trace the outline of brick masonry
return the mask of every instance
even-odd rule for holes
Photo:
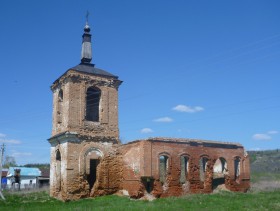
[[[121,82],[117,78],[85,73],[70,69],[52,84],[51,89],[53,93],[53,121],[52,136],[49,140],[51,147],[50,195],[65,201],[111,194],[121,191],[133,198],[139,198],[149,193],[156,197],[178,196],[191,193],[211,193],[218,185],[232,191],[246,192],[250,186],[250,173],[249,158],[241,144],[187,139],[165,138],[153,138],[145,140],[139,140],[126,144],[121,144],[119,139],[118,116],[118,89]],[[97,87],[101,92],[99,104],[99,121],[86,121],[86,94],[89,87]]]
[[[178,196],[190,193],[211,193],[213,189],[214,164],[218,159],[223,158],[227,164],[227,171],[223,176],[225,180],[224,183],[226,188],[232,191],[246,192],[250,186],[249,158],[243,147],[239,144],[185,139],[163,138],[152,138],[154,139],[142,140],[133,142],[120,147],[123,155],[123,188],[128,191],[130,196],[137,198],[143,196],[145,190],[145,181],[149,180],[153,181],[151,194],[157,197]],[[166,155],[169,161],[167,165],[167,177],[164,183],[160,181],[160,155]],[[185,156],[189,158],[188,174],[185,183],[180,183],[181,167],[181,156]],[[200,178],[200,160],[203,157],[208,158],[204,182]],[[240,174],[236,177],[235,172],[234,160],[237,157],[241,158],[240,165]]]

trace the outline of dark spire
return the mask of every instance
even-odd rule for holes
[[[82,44],[81,61],[81,63],[90,63],[92,59],[92,55],[91,40],[90,28],[88,24],[88,17],[89,13],[87,11],[86,20],[86,24],[84,28],[84,33],[82,37],[83,37]]]

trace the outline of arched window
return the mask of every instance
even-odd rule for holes
[[[238,179],[240,175],[240,164],[241,158],[239,157],[235,157],[234,161],[234,165],[235,179]]]
[[[159,167],[160,181],[163,183],[167,182],[166,181],[166,179],[168,171],[168,164],[169,166],[168,162],[169,160],[168,156],[164,155],[161,155],[159,159]]]
[[[214,177],[224,177],[224,174],[228,171],[227,167],[227,163],[225,159],[222,157],[221,157],[217,159],[213,167]]]
[[[215,189],[219,186],[223,184],[225,184],[225,175],[229,174],[228,173],[227,161],[222,157],[219,157],[215,162],[213,168],[213,175],[212,188]]]
[[[57,161],[61,161],[61,155],[59,150],[57,150],[56,153],[56,159]]]
[[[86,120],[91,121],[98,122],[99,120],[99,108],[101,92],[98,88],[97,88],[92,87],[88,88],[86,95]]]
[[[64,91],[60,90],[58,96],[59,102],[63,102],[63,92]]]
[[[58,101],[57,116],[57,122],[58,124],[62,123],[62,114],[63,104],[62,106],[63,102],[63,91],[61,88],[58,94]]]
[[[59,191],[61,190],[61,154],[59,150],[56,151],[56,157],[55,174],[56,180],[55,178],[56,184],[56,190]]]
[[[207,169],[207,166],[208,158],[204,157],[201,157],[199,162],[200,170],[200,180],[203,181],[205,180],[205,173]]]
[[[185,183],[187,180],[189,168],[189,158],[186,156],[182,156],[180,157],[181,163],[181,170],[180,179],[180,183]]]

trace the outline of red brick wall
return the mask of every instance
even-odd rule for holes
[[[239,191],[243,192],[247,191],[250,186],[250,181],[249,177],[250,173],[249,164],[249,157],[245,154],[244,149],[240,144],[227,144],[215,142],[194,142],[187,139],[176,139],[172,140],[150,139],[152,140],[140,141],[121,146],[124,161],[123,182],[123,188],[129,191],[129,193],[135,197],[137,196],[141,196],[145,190],[144,183],[141,181],[147,178],[154,178],[152,194],[158,197],[177,196],[187,193],[210,193],[214,190],[212,189],[213,173],[213,168],[215,161],[221,157],[226,160],[228,172],[225,176],[225,187],[232,191]],[[160,182],[159,171],[159,158],[161,154],[168,156],[168,170],[165,184]],[[186,184],[181,184],[180,182],[181,164],[180,155],[185,155],[189,157],[189,171]],[[201,182],[200,175],[200,168],[199,161],[201,157],[207,157],[208,159],[205,175],[205,180]],[[235,178],[234,163],[234,157],[241,157],[240,168],[240,174],[238,178]],[[139,172],[135,173],[135,167],[138,167],[139,164]]]

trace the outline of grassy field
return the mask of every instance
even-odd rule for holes
[[[0,200],[0,210],[23,210],[21,211],[30,210],[47,210],[51,211],[60,210],[111,210],[179,210],[207,210],[211,211],[216,210],[220,211],[225,210],[280,210],[280,190],[273,190],[275,191],[262,192],[238,193],[226,192],[222,192],[215,194],[198,194],[175,198],[175,197],[159,199],[150,202],[148,201],[134,200],[124,197],[120,197],[115,195],[99,197],[95,198],[69,202],[62,202],[52,198],[50,198],[47,192],[5,194],[6,197],[6,201]]]
[[[79,201],[63,202],[50,197],[46,191],[29,193],[21,191],[22,192],[4,192],[7,201],[0,200],[0,211],[9,210],[20,210],[24,211],[29,210],[46,210],[51,211],[60,210],[72,210],[76,211],[85,210],[119,210],[158,210],[162,211],[167,210],[206,210],[213,211],[250,210],[280,210],[280,175],[275,173],[265,172],[261,173],[252,173],[251,176],[252,186],[251,190],[247,193],[220,192],[213,194],[194,194],[181,197],[174,197],[159,199],[153,201],[133,200],[126,197],[122,197],[114,195],[80,200]]]

